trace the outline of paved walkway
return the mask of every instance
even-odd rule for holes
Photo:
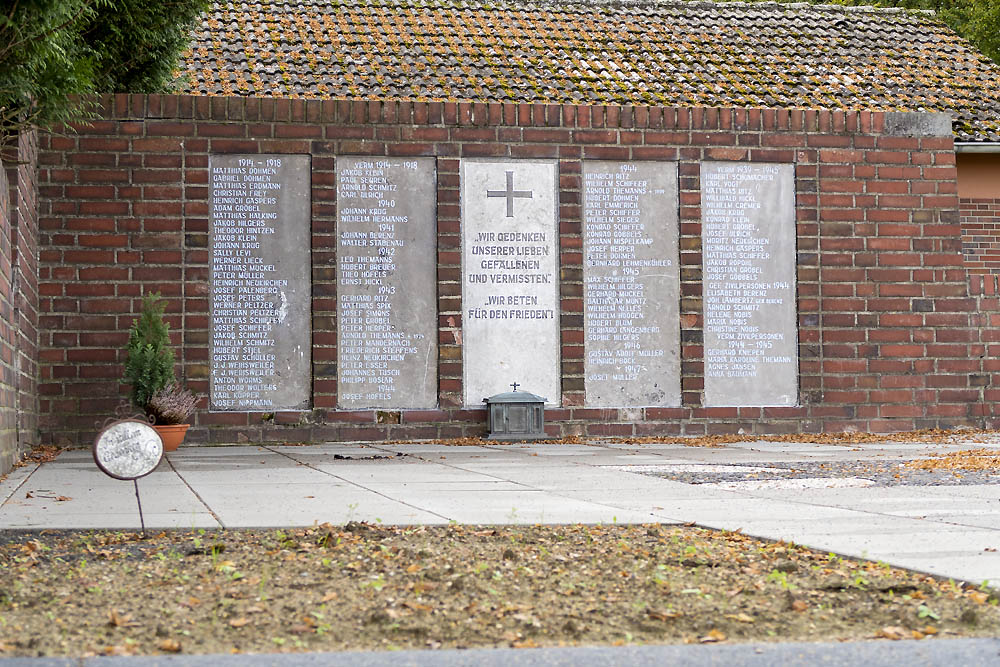
[[[691,523],[773,539],[782,539],[853,557],[864,557],[960,580],[1000,582],[1000,477],[962,486],[828,486],[836,482],[751,483],[735,490],[718,485],[681,483],[650,475],[669,471],[726,470],[727,466],[859,461],[890,462],[985,446],[1000,450],[1000,438],[994,443],[839,445],[748,442],[713,448],[663,444],[630,444],[445,446],[436,444],[188,447],[167,455],[158,470],[138,482],[148,528],[281,527],[359,521],[390,524]],[[139,527],[133,485],[106,477],[96,469],[88,450],[64,451],[55,461],[16,469],[0,485],[0,529],[87,528],[135,529]]]

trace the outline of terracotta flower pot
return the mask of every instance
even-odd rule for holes
[[[169,425],[153,425],[153,427],[159,434],[163,442],[164,451],[175,451],[182,442],[189,427],[189,424],[173,424]]]

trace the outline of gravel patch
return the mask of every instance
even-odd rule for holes
[[[911,461],[896,460],[892,461],[869,461],[769,463],[765,466],[733,464],[725,466],[726,470],[694,470],[695,466],[685,465],[673,469],[669,466],[657,466],[657,470],[641,470],[650,466],[631,466],[633,472],[691,484],[708,484],[732,488],[746,488],[750,483],[790,480],[820,479],[839,480],[851,479],[866,480],[871,483],[852,482],[853,485],[884,487],[901,486],[937,486],[1000,485],[1000,472],[993,470],[928,470],[916,469],[908,465]],[[730,486],[735,483],[742,485],[738,487]]]

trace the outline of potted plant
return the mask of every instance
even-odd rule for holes
[[[193,394],[177,384],[174,372],[174,355],[169,343],[169,326],[163,319],[165,302],[158,293],[148,293],[143,296],[142,311],[139,318],[133,321],[130,331],[123,379],[131,385],[130,398],[134,407],[143,411],[160,434],[166,451],[173,451],[179,446],[189,425],[186,421],[194,411],[196,399]]]
[[[153,425],[161,437],[165,451],[174,451],[181,443],[189,427],[189,418],[193,413],[196,407],[197,399],[194,394],[175,383],[171,383],[153,394],[146,408],[147,414],[154,419]]]

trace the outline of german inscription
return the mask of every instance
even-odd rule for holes
[[[795,236],[794,166],[789,164],[759,164],[707,162],[701,164],[705,385],[705,404],[711,406],[789,406],[797,404],[798,372],[795,284],[796,255]]]
[[[464,398],[466,405],[481,405],[482,399],[506,390],[515,381],[527,391],[544,397],[551,403],[560,404],[559,289],[557,227],[557,164],[549,161],[514,160],[503,162],[466,159],[461,161],[461,197],[463,240],[463,322]]]
[[[380,159],[340,156],[337,160],[338,205],[338,403],[342,408],[431,408],[437,405],[436,175],[434,158]]]
[[[587,405],[602,407],[647,406],[677,406],[681,403],[680,382],[678,306],[679,302],[677,163],[584,161],[583,174],[584,202],[584,240],[585,384]]]
[[[210,354],[211,358],[210,400],[213,411],[264,411],[306,409],[309,404],[311,380],[310,271],[310,157],[305,155],[249,155],[211,155],[209,167],[211,282]]]
[[[97,436],[92,451],[95,462],[104,473],[114,478],[122,480],[131,480],[150,474],[159,464],[163,455],[163,447],[161,438],[155,429],[147,423],[137,420],[122,420],[110,424]]]

